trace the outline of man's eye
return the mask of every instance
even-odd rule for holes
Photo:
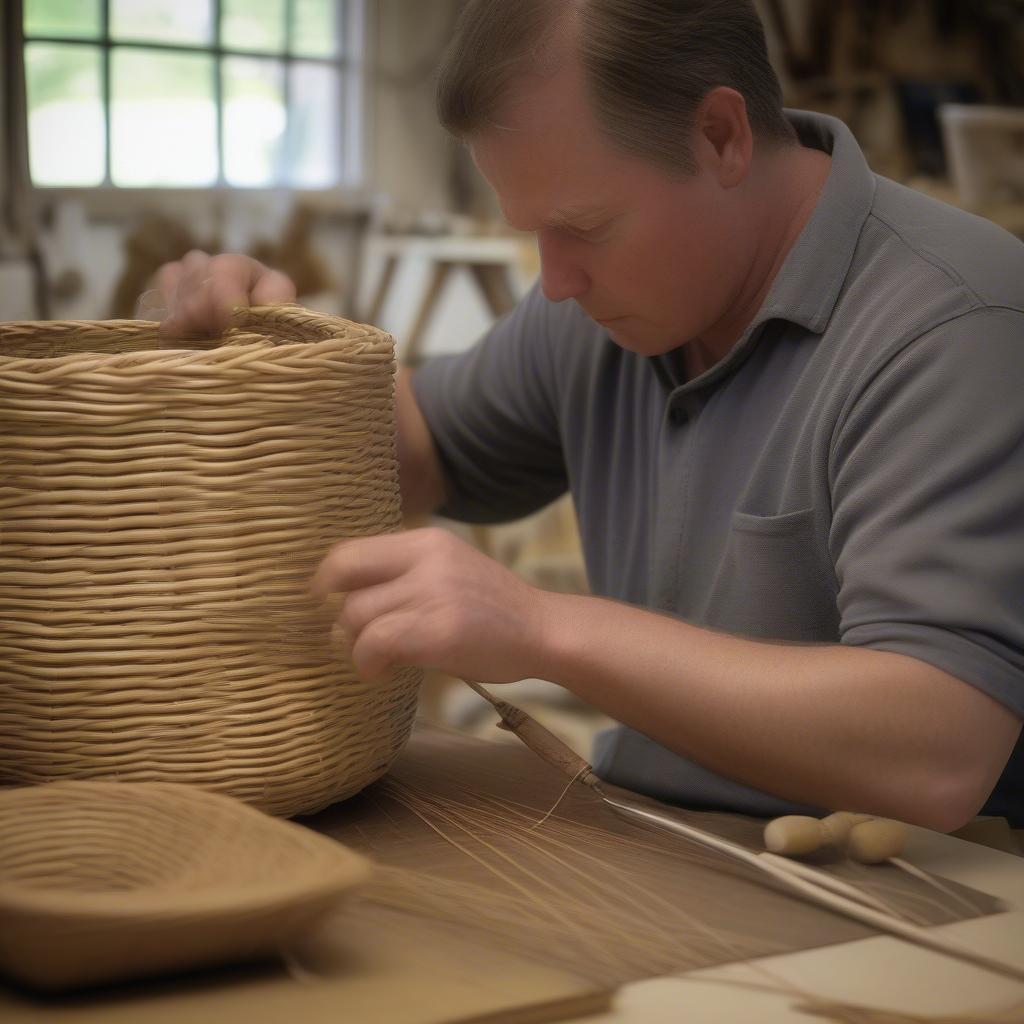
[[[573,228],[572,233],[578,238],[585,241],[600,241],[607,233],[609,227],[605,224],[599,225],[587,228]]]

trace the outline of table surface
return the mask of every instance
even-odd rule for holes
[[[496,978],[484,950],[465,943],[458,956],[432,939],[429,922],[392,924],[376,915],[365,919],[340,916],[334,956],[349,967],[339,976],[299,986],[280,972],[240,971],[183,985],[159,983],[60,1004],[39,1004],[0,989],[0,1020],[14,1024],[72,1022],[79,1024],[178,1024],[216,1020],[220,1024],[275,1024],[295,1012],[304,1024],[336,1022],[341,997],[356,1019],[392,1024],[420,1024],[469,1019],[494,1021],[559,1019],[550,1009],[530,1018],[505,1016],[503,1008],[533,1002],[577,1001],[594,990],[542,965],[504,957],[501,978]],[[807,1023],[811,1018],[797,1009],[800,993],[824,1000],[886,1008],[916,1014],[969,1014],[972,1021],[1015,1005],[1024,1007],[1024,985],[890,937],[874,937],[632,983],[620,989],[609,1012],[571,1018],[589,1024],[666,1024],[670,1021],[707,1022],[740,1021]],[[996,897],[1007,907],[1006,911],[937,927],[956,942],[1024,967],[1024,859],[921,829],[912,829],[905,859],[935,874]],[[447,1000],[424,1011],[424,999],[442,990]]]

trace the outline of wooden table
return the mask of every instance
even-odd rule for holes
[[[382,266],[373,295],[363,318],[370,323],[379,323],[393,290],[401,261],[421,261],[428,265],[428,282],[418,304],[411,328],[402,338],[401,354],[404,364],[416,365],[421,361],[423,340],[451,276],[460,269],[467,271],[476,285],[491,316],[496,319],[510,311],[516,302],[520,288],[518,283],[525,245],[522,239],[508,237],[441,236],[376,236],[367,240],[367,259],[382,260]]]
[[[629,983],[613,995],[605,985],[522,955],[513,947],[492,948],[468,934],[373,904],[348,908],[331,919],[309,956],[298,956],[299,971],[278,965],[237,969],[137,985],[59,1001],[38,1001],[0,987],[0,1019],[6,1024],[275,1024],[292,1020],[306,1024],[444,1024],[507,1024],[577,1019],[594,1024],[668,1024],[672,1022],[810,1022],[796,1007],[794,994],[777,995],[746,986],[780,982],[820,998],[895,1008],[914,1013],[977,1013],[1024,1002],[1024,985],[881,935],[844,941],[839,935],[865,935],[865,930],[844,921],[845,934],[800,902],[749,887],[740,876],[719,878],[715,895],[692,875],[679,892],[680,851],[674,846],[661,852],[663,894],[685,899],[688,907],[704,892],[704,905],[738,916],[753,897],[781,901],[770,926],[775,949],[813,946],[804,937],[825,922],[832,945]],[[1001,899],[1010,909],[939,927],[961,943],[1024,967],[1024,859],[914,828],[907,859],[923,868]],[[420,732],[391,775],[399,783],[421,785],[427,793],[442,792],[447,778],[472,793],[496,792],[492,776],[513,780],[533,813],[551,805],[563,779],[522,748],[480,742],[436,731]],[[415,839],[413,827],[373,790],[307,820],[313,828],[379,854],[384,865],[424,867],[438,857]],[[559,805],[566,822],[579,812],[585,822],[593,794],[579,786]],[[617,848],[623,865],[650,871],[653,862],[627,843]],[[650,849],[659,834],[642,831],[643,844]],[[749,830],[757,823],[735,819],[732,826]]]

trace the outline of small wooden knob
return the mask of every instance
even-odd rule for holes
[[[839,849],[845,849],[851,829],[856,825],[871,820],[871,816],[847,811],[840,811],[830,814],[820,821],[824,842]]]
[[[806,816],[792,815],[774,819],[766,825],[764,832],[764,844],[770,852],[787,856],[802,856],[813,852],[821,847],[823,839],[821,826],[818,819]]]
[[[900,822],[884,819],[873,819],[854,825],[850,830],[847,842],[848,855],[853,860],[866,864],[876,864],[900,855],[905,847],[906,837],[905,827]]]

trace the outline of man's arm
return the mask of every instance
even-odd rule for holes
[[[413,390],[411,370],[399,369],[396,382],[397,443],[400,485],[405,516],[419,516],[432,514],[442,505],[445,496],[444,479],[436,446]]]
[[[968,821],[988,798],[1021,729],[1015,714],[974,687],[922,661],[899,654],[841,645],[802,646],[761,642],[720,634],[637,608],[600,599],[541,592],[444,531],[431,529],[341,543],[324,559],[314,580],[314,590],[347,592],[341,621],[351,640],[353,662],[362,676],[372,679],[403,663],[431,667],[458,676],[497,683],[538,676],[559,683],[621,722],[717,772],[798,802],[831,809],[856,809],[948,831]]]
[[[855,808],[949,832],[978,813],[999,778],[1021,729],[1021,719],[982,691],[921,660],[893,653],[842,645],[803,646],[758,642],[701,629],[667,617],[602,600],[552,594],[541,597],[546,607],[544,639],[538,646],[538,674],[561,683],[583,699],[671,749],[719,773],[792,800],[829,809]]]

